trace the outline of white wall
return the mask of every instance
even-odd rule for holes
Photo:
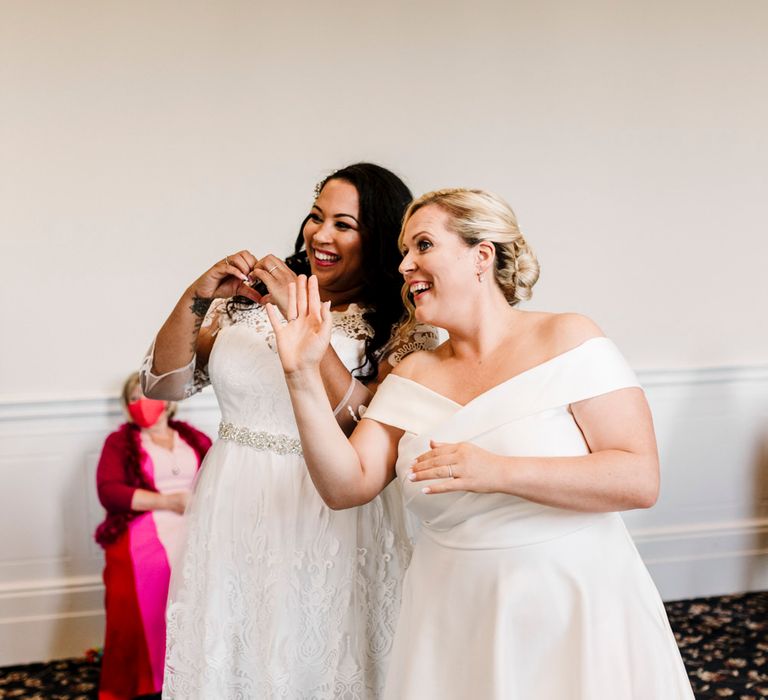
[[[115,394],[183,288],[214,261],[235,250],[287,252],[316,182],[331,169],[362,158],[381,163],[404,175],[416,194],[438,186],[469,185],[497,190],[512,204],[544,267],[532,308],[581,311],[594,317],[640,371],[655,412],[663,458],[664,494],[656,509],[626,518],[657,581],[668,598],[768,586],[765,564],[768,547],[768,462],[764,445],[768,414],[768,324],[764,323],[768,149],[768,6],[760,0],[724,4],[714,0],[627,2],[546,0],[442,2],[155,2],[9,0],[0,5],[0,288],[5,310],[0,363],[0,663],[79,653],[100,636],[100,555],[89,539],[99,513],[92,489],[92,468],[104,435],[119,420]],[[202,425],[216,425],[210,396],[188,410]]]
[[[414,191],[462,183],[494,189],[510,200],[543,263],[537,307],[576,309],[596,317],[638,367],[661,368],[768,362],[768,324],[758,322],[757,299],[765,299],[765,200],[768,153],[767,35],[768,7],[762,0],[747,0],[726,6],[719,0],[628,2],[546,0],[406,3],[314,2],[17,2],[0,7],[0,189],[5,329],[12,340],[2,347],[0,391],[5,398],[111,394],[136,361],[182,288],[212,262],[239,248],[285,251],[310,201],[313,184],[328,170],[359,158],[382,162],[406,176]]]

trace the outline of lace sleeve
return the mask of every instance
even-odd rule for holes
[[[385,347],[383,353],[386,357],[389,364],[394,368],[405,357],[413,352],[423,350],[431,350],[437,347],[440,342],[438,331],[435,327],[425,324],[417,324],[405,333],[401,327],[397,327],[393,330],[392,339]]]
[[[139,371],[141,387],[144,395],[150,398],[177,401],[187,398],[197,393],[210,384],[207,364],[198,368],[194,354],[188,364],[159,375],[153,372],[155,340],[154,339],[142,362]],[[217,299],[211,305],[201,325],[201,329],[215,326],[212,332],[213,336],[218,332],[226,315],[226,299]]]

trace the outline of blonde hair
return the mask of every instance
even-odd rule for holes
[[[511,307],[532,297],[532,289],[539,277],[540,267],[537,259],[520,231],[515,214],[506,202],[495,194],[480,189],[448,188],[426,193],[413,201],[406,210],[398,243],[402,247],[405,228],[409,220],[418,210],[430,205],[436,205],[449,215],[448,227],[470,247],[484,241],[492,243],[495,249],[494,277]],[[404,284],[402,296],[412,323],[414,319],[415,308],[408,295],[408,286]]]
[[[140,382],[140,377],[139,372],[132,372],[126,379],[122,387],[121,396],[123,407],[127,409],[129,402],[130,396],[133,391]],[[170,402],[166,402],[166,412],[169,420],[175,415],[177,409],[177,403],[168,401]],[[129,421],[133,421],[132,420],[129,415]]]

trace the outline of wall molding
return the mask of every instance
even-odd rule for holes
[[[768,365],[759,365],[727,366],[693,368],[677,368],[636,370],[636,373],[641,384],[645,387],[708,384],[717,384],[741,382],[768,382]]]
[[[768,517],[711,523],[699,523],[688,525],[683,525],[629,528],[631,535],[638,548],[649,550],[654,545],[661,543],[678,543],[690,540],[701,540],[710,543],[715,539],[754,538],[764,538],[765,545],[757,548],[738,550],[713,550],[708,546],[708,551],[699,554],[687,555],[677,554],[672,557],[649,557],[645,560],[648,565],[667,560],[704,559],[709,558],[716,559],[732,555],[768,554]],[[0,582],[0,602],[15,598],[27,598],[82,593],[103,592],[104,588],[101,575],[87,575],[4,582]],[[6,623],[9,618],[0,617],[0,624]]]
[[[768,587],[768,518],[753,518],[726,522],[640,528],[631,529],[631,534],[649,569],[660,588],[667,588],[665,599],[733,593],[733,579],[743,567],[750,566],[758,575],[754,580],[757,587]],[[0,653],[0,665],[30,661],[29,655],[19,657],[11,642],[47,623],[60,627],[73,625],[82,631],[82,624],[97,634],[91,643],[98,646],[104,617],[102,604],[104,586],[100,575],[86,575],[0,583],[0,641],[7,640],[11,645],[6,652]],[[681,566],[694,571],[693,579],[700,578],[699,590],[690,590],[691,576],[679,577]],[[80,648],[65,647],[68,654],[80,654],[86,649]],[[750,548],[744,544],[761,540],[762,545]],[[51,657],[50,650],[47,655],[39,653],[31,660]],[[690,540],[698,540],[699,546],[690,551]],[[721,571],[727,575],[712,576],[712,571]],[[731,565],[724,569],[721,564],[725,561]],[[680,591],[685,595],[676,595]]]
[[[630,530],[638,550],[656,583],[666,600],[700,597],[768,589],[768,518],[755,517],[731,521],[700,523],[664,527],[638,528]]]
[[[768,518],[762,517],[757,517],[728,521],[723,521],[715,523],[700,523],[670,526],[633,528],[631,532],[636,542],[650,542],[690,538],[705,538],[710,537],[714,534],[735,534],[768,535]]]
[[[57,396],[14,399],[0,399],[0,422],[33,421],[41,419],[60,419],[123,416],[123,411],[120,396],[87,397],[79,396]],[[185,414],[218,409],[215,395],[211,389],[207,389],[201,393],[184,401],[179,410]]]
[[[636,545],[647,549],[652,545],[660,543],[677,543],[688,540],[705,540],[710,542],[715,538],[754,537],[765,538],[765,546],[748,550],[728,552],[730,554],[768,554],[768,517],[729,521],[683,525],[628,528]],[[103,581],[100,575],[89,575],[6,582],[0,582],[0,600],[16,597],[99,591],[103,590]],[[721,558],[724,552],[720,551],[711,551],[698,555],[693,555],[692,558]],[[683,555],[676,555],[675,559],[685,559]],[[647,563],[661,560],[650,558]]]
[[[0,423],[10,421],[99,416],[118,416],[123,414],[119,395],[58,395],[26,397],[0,397]],[[636,374],[644,387],[755,382],[768,382],[768,365],[746,365],[692,368],[666,368],[637,370]],[[184,401],[181,407],[185,413],[218,410],[215,395],[209,387],[202,392]]]
[[[0,584],[0,665],[11,665],[59,658],[80,657],[88,648],[102,645],[104,625],[104,587],[100,575],[87,575],[20,581]]]
[[[50,595],[66,593],[77,593],[99,591],[103,591],[104,586],[101,576],[95,575],[76,576],[19,581],[0,583],[0,600],[18,597],[29,597]]]

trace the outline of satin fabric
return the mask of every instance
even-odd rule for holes
[[[638,385],[635,375],[610,339],[596,338],[503,382],[463,406],[411,380],[391,375],[383,382],[364,417],[403,429],[396,467],[406,506],[419,517],[422,526],[406,578],[385,696],[389,700],[563,700],[691,700],[693,696],[662,602],[618,513],[583,513],[545,506],[507,494],[452,493],[427,496],[421,490],[427,482],[411,483],[406,476],[415,457],[429,449],[429,442],[472,442],[491,452],[509,456],[580,456],[590,451],[568,407],[571,403]]]

